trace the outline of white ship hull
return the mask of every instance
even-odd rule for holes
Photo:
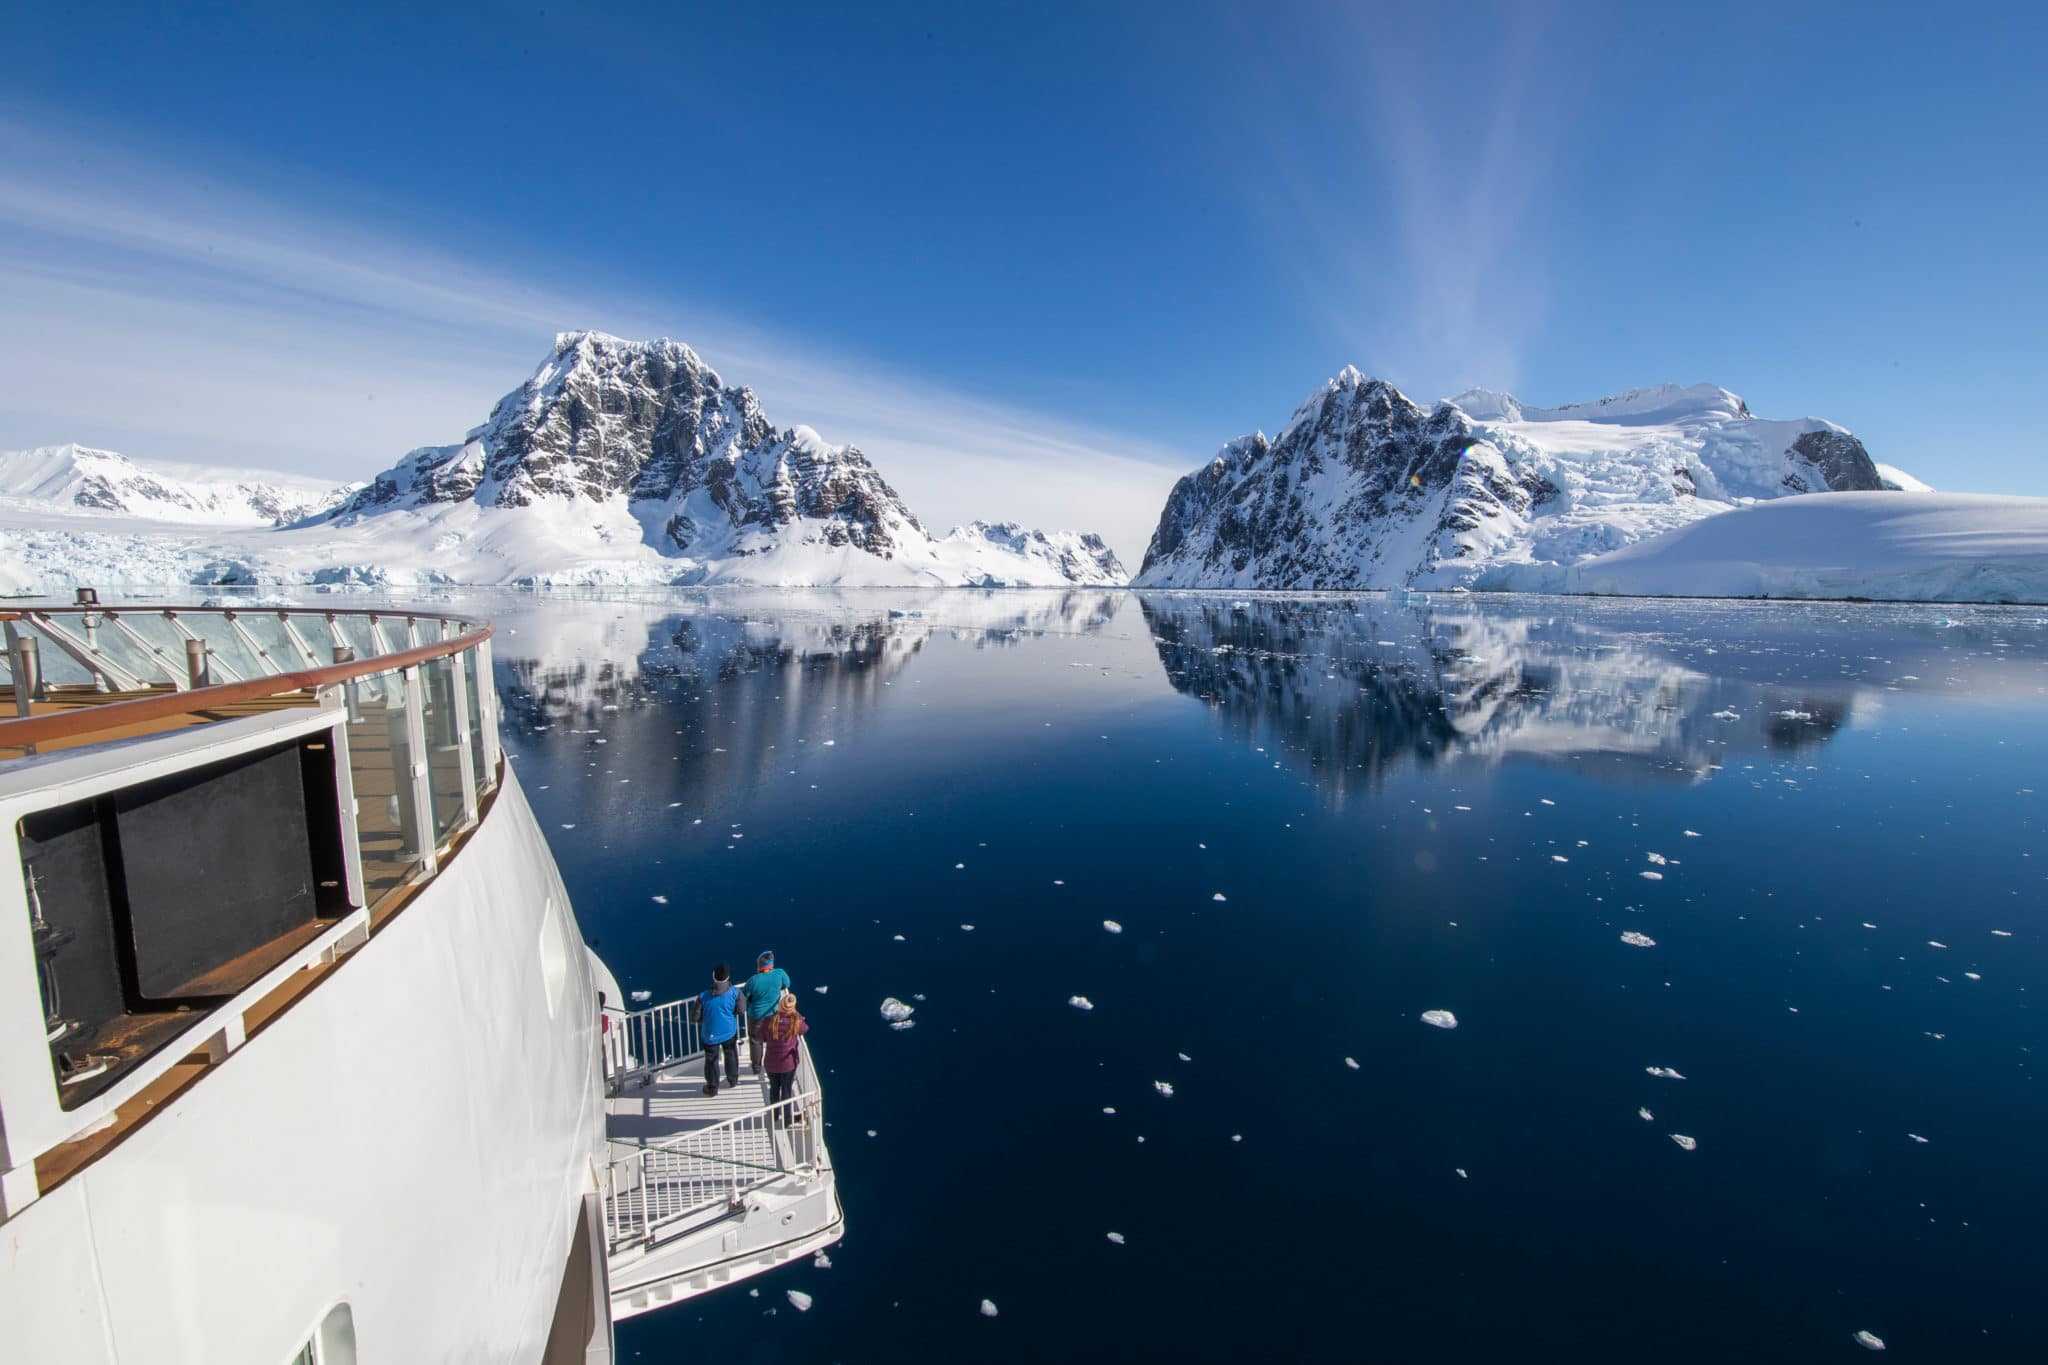
[[[474,835],[390,924],[214,1073],[184,1092],[119,1145],[0,1226],[0,1355],[11,1361],[283,1365],[334,1303],[349,1303],[361,1361],[541,1361],[582,1212],[605,1142],[596,991],[558,870],[510,772]]]

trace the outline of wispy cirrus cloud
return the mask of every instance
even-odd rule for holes
[[[216,464],[243,463],[339,478],[366,477],[411,447],[456,439],[537,364],[556,331],[590,327],[636,337],[671,335],[688,342],[731,381],[752,385],[773,418],[862,446],[921,516],[940,530],[976,516],[1101,531],[1135,567],[1172,480],[1202,454],[932,383],[879,362],[619,285],[572,256],[546,260],[545,275],[488,242],[461,251],[404,226],[418,218],[401,207],[362,202],[353,213],[313,212],[269,174],[263,191],[102,142],[61,139],[0,122],[0,374],[0,448],[75,439],[157,458]]]
[[[1257,206],[1281,257],[1293,263],[1301,305],[1347,348],[1345,358],[1408,389],[1421,402],[1475,385],[1509,389],[1520,380],[1525,355],[1543,325],[1547,301],[1538,218],[1564,126],[1563,93],[1536,83],[1555,68],[1543,60],[1545,18],[1535,6],[1514,6],[1484,21],[1483,30],[1450,45],[1417,14],[1371,10],[1317,12],[1318,40],[1272,56],[1296,96],[1267,111],[1246,110],[1268,157]],[[1272,43],[1273,34],[1253,28],[1242,35],[1248,44]],[[1313,135],[1302,127],[1305,109],[1313,112]]]

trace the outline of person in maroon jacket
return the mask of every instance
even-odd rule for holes
[[[764,1066],[770,1082],[769,1102],[770,1106],[792,1097],[798,1060],[799,1039],[808,1031],[808,1023],[799,1015],[795,993],[785,991],[780,997],[775,1013],[761,1025],[764,1049]],[[786,1119],[800,1118],[791,1113]]]

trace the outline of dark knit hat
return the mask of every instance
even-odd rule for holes
[[[715,967],[712,978],[715,983],[728,981],[730,977],[730,971],[728,965],[722,962]]]

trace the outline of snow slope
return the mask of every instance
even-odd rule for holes
[[[1634,595],[1823,598],[1859,597],[1888,600],[2048,603],[2048,499],[1984,495],[1895,492],[1857,492],[1771,501],[1713,516],[1573,566],[1564,579],[1569,591]]]
[[[44,508],[112,514],[153,521],[222,526],[280,526],[329,510],[353,493],[358,485],[335,485],[319,479],[265,471],[220,469],[133,460],[119,453],[71,444],[0,453],[0,506],[19,504],[24,512]]]
[[[167,484],[65,475],[62,461],[24,462],[0,498],[0,591],[186,583],[628,585],[743,583],[776,586],[1060,586],[1124,582],[1124,569],[1096,536],[976,523],[942,539],[931,535],[858,448],[831,445],[808,427],[773,428],[750,390],[727,385],[687,347],[671,340],[632,342],[591,332],[563,333],[536,372],[459,443],[419,448],[315,518],[233,516]],[[205,527],[168,527],[166,507]],[[91,451],[99,465],[122,458]]]
[[[1473,390],[1424,410],[1389,385],[1347,368],[1301,406],[1274,440],[1258,432],[1232,442],[1208,465],[1175,486],[1136,581],[1140,586],[1274,589],[1457,586],[1556,590],[1570,564],[1750,502],[1824,490],[1877,490],[1884,482],[1860,442],[1844,429],[1819,419],[1773,421],[1756,418],[1738,396],[1712,385],[1637,389],[1592,403],[1548,409],[1526,406],[1510,395]]]

